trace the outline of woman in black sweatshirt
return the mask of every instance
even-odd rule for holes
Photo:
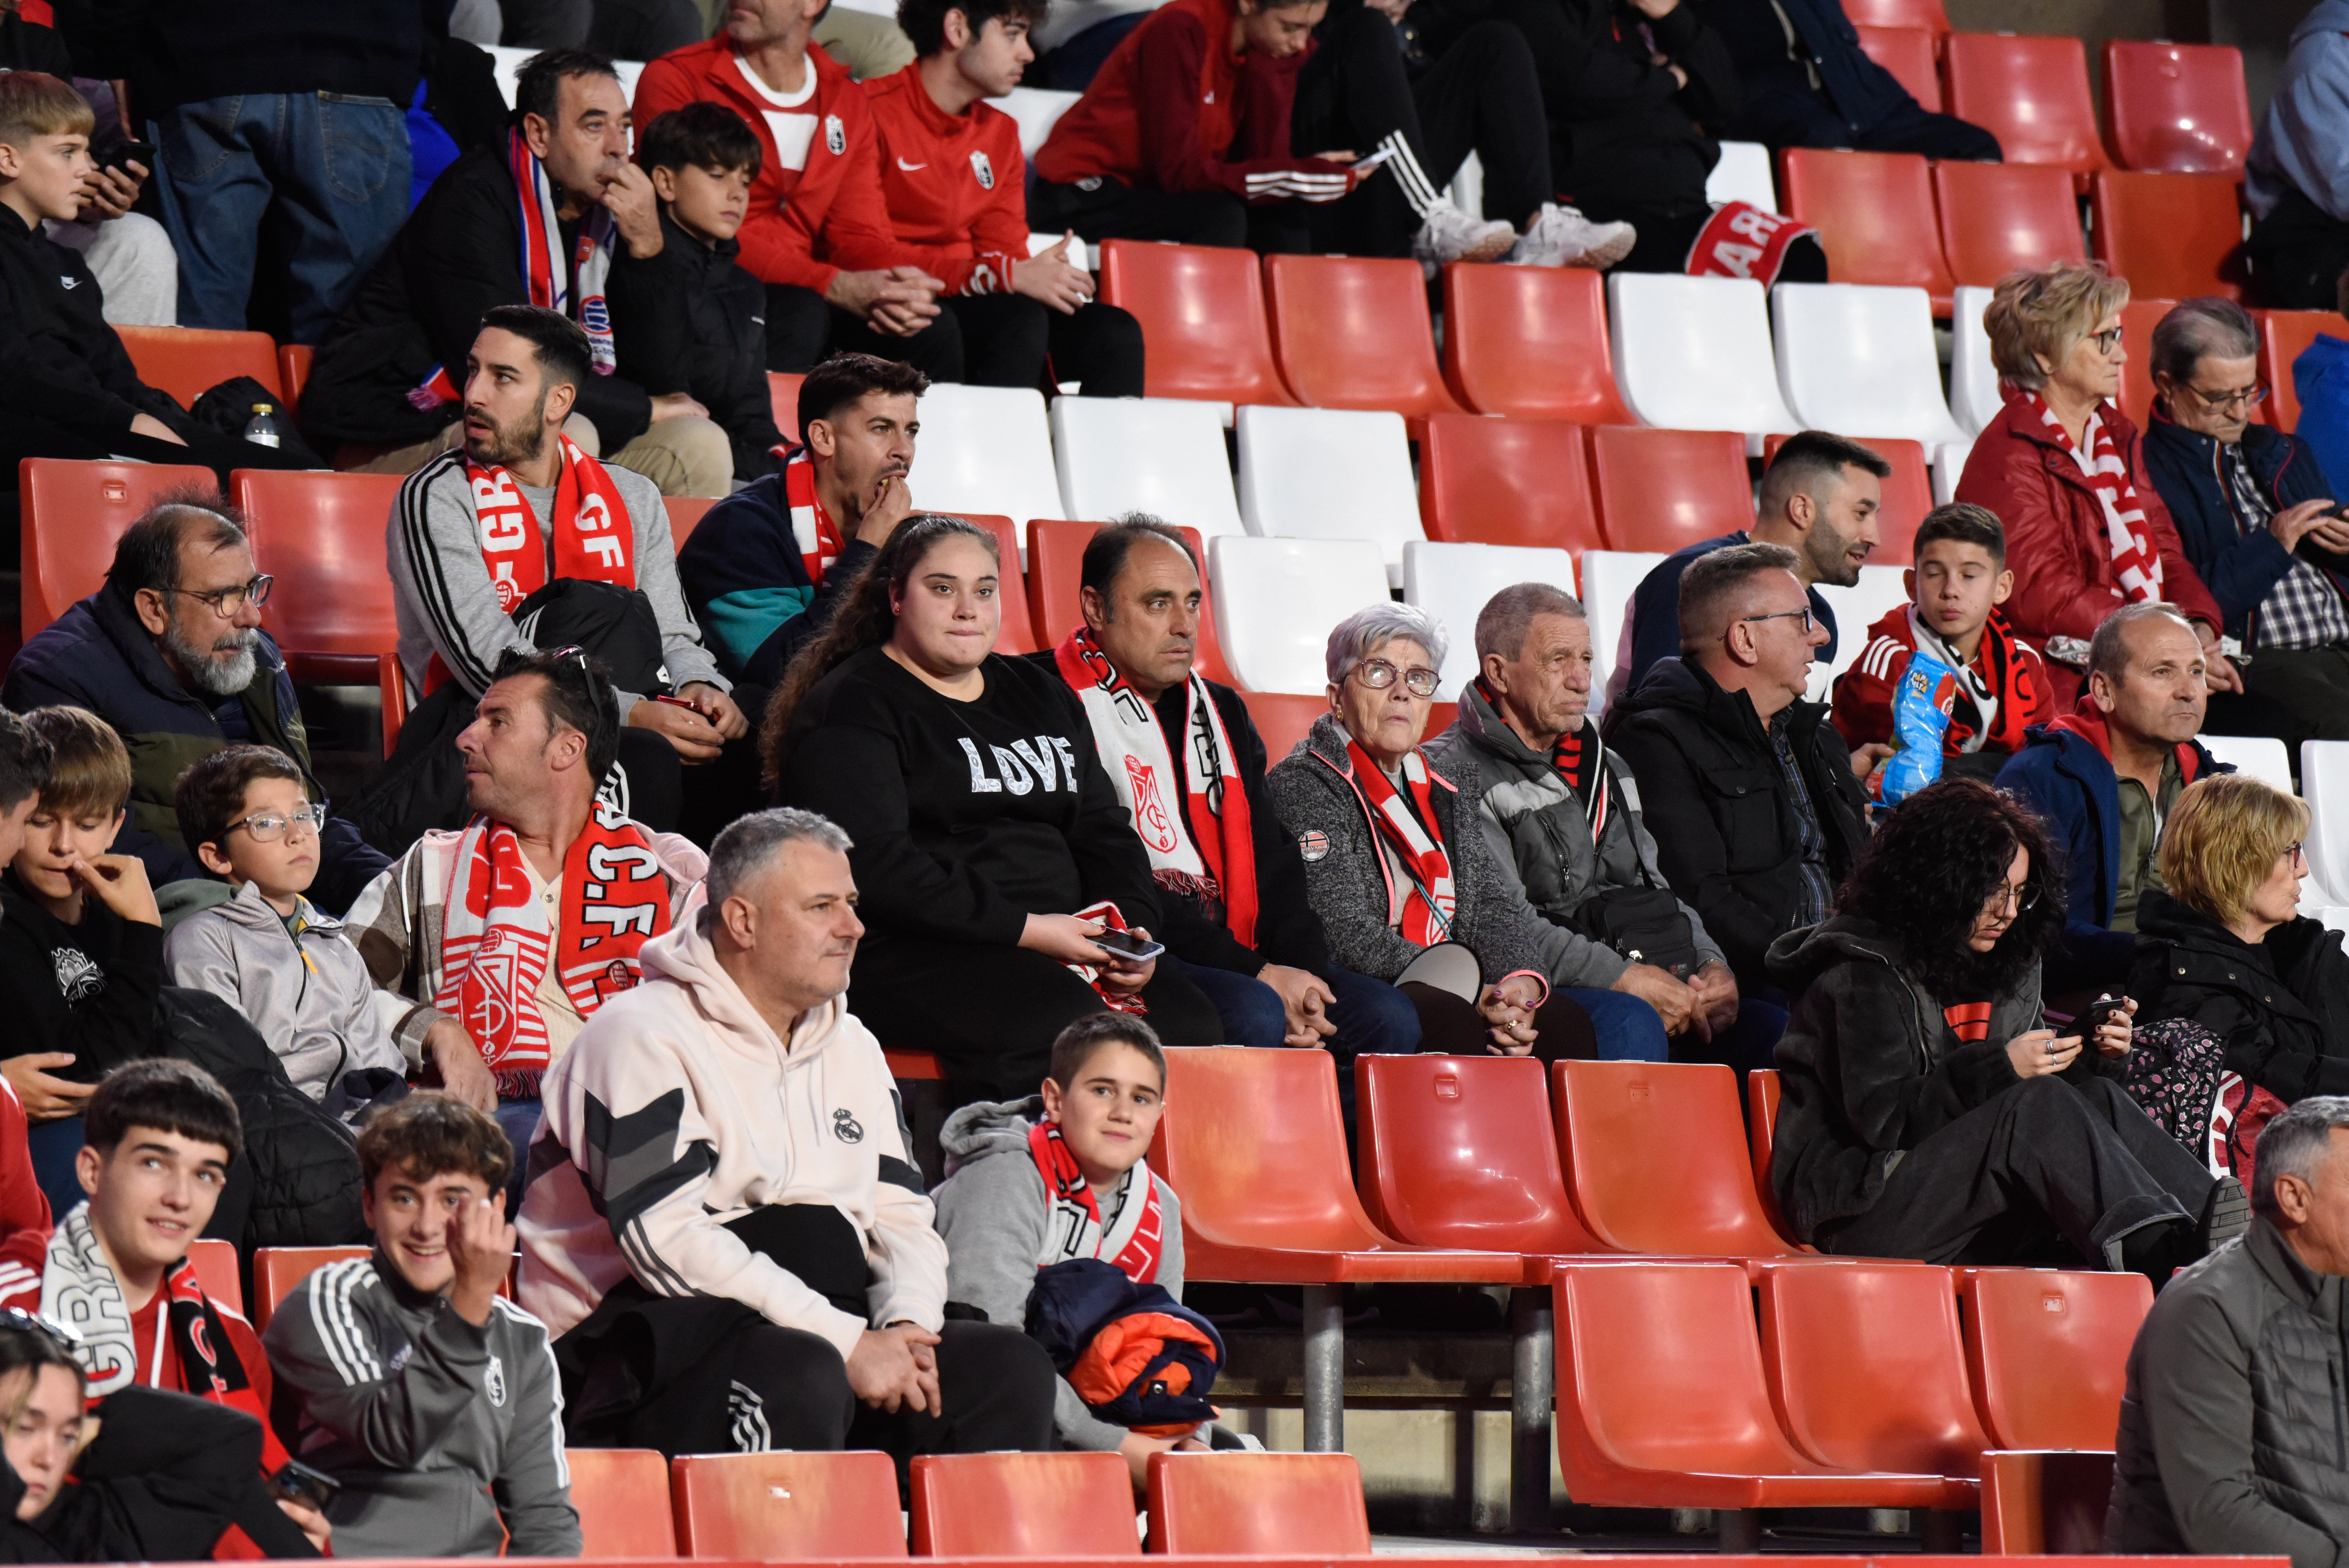
[[[957,518],[918,515],[897,526],[824,634],[794,663],[766,717],[767,774],[781,802],[823,813],[848,832],[866,935],[854,968],[849,1006],[884,1042],[934,1051],[952,1078],[997,1099],[1027,1095],[1043,1078],[1053,1037],[1075,1017],[1137,998],[1168,1045],[1212,1045],[1221,1034],[1216,1011],[1188,980],[1152,965],[1122,965],[1092,941],[1103,924],[1080,913],[1111,903],[1128,928],[1150,929],[1159,913],[1147,859],[1100,764],[1080,704],[1052,671],[991,653],[1000,620],[993,535]],[[1071,966],[1093,967],[1097,986]]]

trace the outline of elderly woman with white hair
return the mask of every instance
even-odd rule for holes
[[[1440,624],[1416,606],[1379,603],[1345,618],[1330,634],[1327,655],[1330,712],[1319,717],[1306,739],[1267,775],[1267,793],[1304,860],[1309,898],[1325,929],[1333,963],[1398,985],[1420,1012],[1423,1052],[1534,1055],[1545,1059],[1602,1055],[1590,1016],[1543,973],[1533,912],[1495,866],[1474,816],[1475,781],[1438,774],[1421,750],[1447,640]]]

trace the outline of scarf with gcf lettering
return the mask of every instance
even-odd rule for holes
[[[2162,563],[2152,543],[2144,509],[2105,418],[2092,410],[2085,428],[2085,450],[2074,442],[2040,394],[2030,390],[2021,394],[2053,436],[2081,469],[2101,508],[2116,580],[2126,603],[2158,602],[2164,598]]]
[[[1104,1227],[1098,1201],[1056,1123],[1041,1122],[1030,1129],[1028,1145],[1044,1185],[1048,1214],[1039,1268],[1081,1257],[1110,1262],[1138,1284],[1154,1283],[1163,1249],[1164,1227],[1156,1185],[1145,1162],[1137,1162],[1129,1172],[1125,1198],[1113,1220]]]
[[[553,577],[597,581],[636,588],[633,519],[605,469],[559,431],[563,461],[551,510]],[[508,614],[549,580],[548,549],[540,542],[535,516],[510,471],[502,466],[486,469],[468,460],[467,475],[474,504],[481,548],[502,613]]]
[[[116,1274],[99,1244],[86,1202],[75,1207],[57,1227],[45,1255],[41,1314],[78,1331],[88,1376],[87,1395],[93,1401],[139,1381],[141,1363],[160,1371],[160,1334],[170,1334],[181,1390],[267,1420],[217,1307],[205,1295],[193,1263],[185,1257],[168,1270],[160,1287],[163,1297],[154,1352],[143,1359],[135,1338],[133,1318]]]

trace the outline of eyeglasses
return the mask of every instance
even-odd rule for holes
[[[2095,345],[2100,355],[2109,357],[2121,342],[2123,332],[2119,326],[2106,331],[2089,335],[2088,340]]]
[[[1812,631],[1814,624],[1814,612],[1808,605],[1797,610],[1742,617],[1743,621],[1750,623],[1764,622],[1784,618],[1800,618],[1802,632],[1806,635]]]
[[[274,576],[264,573],[257,575],[245,584],[210,592],[201,592],[172,588],[166,592],[193,598],[209,606],[216,616],[226,619],[240,614],[249,604],[258,607],[267,603],[274,583]]]
[[[303,836],[315,837],[320,833],[328,812],[323,804],[305,805],[288,815],[256,813],[231,824],[228,831],[245,829],[256,843],[274,843],[285,837],[290,830],[300,829]]]
[[[46,1339],[62,1350],[78,1365],[83,1361],[85,1337],[70,1326],[47,1316],[13,1306],[0,1308],[0,1331],[14,1330],[31,1333]]]
[[[1369,659],[1357,665],[1356,670],[1365,686],[1378,691],[1392,686],[1399,676],[1411,695],[1423,698],[1432,698],[1436,691],[1440,678],[1437,671],[1419,665],[1404,672],[1383,659]]]
[[[2286,846],[2283,853],[2291,858],[2295,866],[2306,870],[2306,863],[2302,841],[2295,841]]]
[[[2039,889],[2033,884],[2019,888],[2007,884],[1995,891],[1982,907],[1982,914],[1995,917],[2006,914],[2010,910],[2018,916],[2033,908],[2039,899]]]
[[[2184,389],[2192,393],[2204,407],[2213,411],[2232,407],[2255,406],[2267,398],[2271,390],[2266,385],[2256,385],[2249,388],[2213,393],[2189,385]]]

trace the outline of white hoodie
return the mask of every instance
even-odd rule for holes
[[[846,1358],[864,1329],[903,1320],[937,1330],[947,1295],[947,1252],[912,1156],[896,1091],[881,1047],[836,997],[799,1018],[786,1045],[719,965],[704,931],[705,894],[697,887],[673,928],[641,949],[642,985],[602,1006],[543,1081],[540,1141],[554,1140],[561,1162],[532,1181],[520,1215],[522,1303],[558,1336],[590,1315],[606,1292],[631,1274],[658,1296],[713,1295],[744,1302],[778,1325],[822,1336]],[[829,1203],[862,1235],[872,1275],[866,1319],[840,1311],[797,1277],[723,1227],[763,1204]]]

